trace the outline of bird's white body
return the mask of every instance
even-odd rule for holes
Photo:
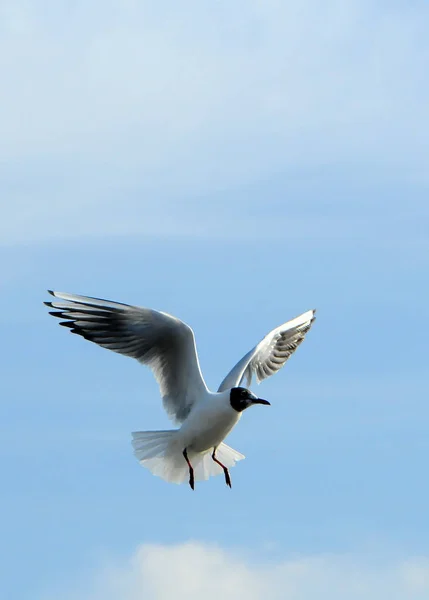
[[[206,393],[193,407],[190,413],[179,429],[159,433],[158,438],[155,432],[133,432],[133,444],[136,456],[143,466],[147,467],[154,474],[174,483],[182,483],[188,479],[188,467],[183,457],[183,449],[187,449],[189,459],[194,469],[196,480],[204,480],[211,476],[222,473],[222,469],[211,457],[214,448],[220,461],[228,468],[234,466],[235,462],[244,458],[242,454],[226,445],[223,441],[241,418],[241,413],[232,408],[229,397],[229,391],[218,393]],[[158,456],[162,456],[161,462]]]
[[[209,393],[204,397],[194,406],[189,415],[177,432],[177,437],[180,444],[182,444],[182,448],[188,448],[194,452],[198,453],[205,452],[217,447],[227,436],[238,422],[242,415],[231,407],[229,396],[229,391],[218,393]]]
[[[192,489],[194,479],[203,479],[224,472],[227,485],[231,486],[228,469],[244,457],[242,454],[226,445],[223,441],[241,418],[242,411],[253,403],[269,404],[241,386],[245,378],[249,387],[253,374],[259,382],[277,372],[300,344],[314,321],[314,311],[309,311],[273,330],[237,363],[224,379],[216,393],[210,392],[205,384],[200,368],[192,329],[177,318],[163,312],[90,297],[57,292],[49,292],[63,301],[45,303],[58,311],[50,314],[66,320],[59,324],[72,328],[72,332],[113,351],[132,357],[151,368],[159,384],[165,409],[172,419],[180,424],[180,428],[166,431],[144,431],[132,433],[134,452],[139,462],[154,474],[170,482],[183,483],[190,473]]]

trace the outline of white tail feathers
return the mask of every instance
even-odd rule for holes
[[[132,432],[133,439],[132,443],[134,450],[134,454],[142,466],[148,468],[152,473],[168,482],[180,484],[189,481],[189,469],[181,449],[174,443],[177,430],[167,431]],[[211,476],[222,474],[224,470],[211,458],[212,450],[202,453],[195,453],[188,449],[188,457],[194,469],[195,480],[206,480]],[[224,465],[229,468],[234,466],[236,462],[245,458],[243,454],[229,447],[225,443],[221,443],[216,449],[216,458]]]

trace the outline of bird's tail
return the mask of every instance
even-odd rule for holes
[[[134,454],[142,466],[148,468],[152,473],[168,482],[180,484],[189,481],[189,468],[180,448],[174,443],[177,430],[170,430],[166,431],[132,432],[133,439],[132,443],[134,450]],[[222,469],[212,458],[211,451],[204,453],[195,453],[188,450],[188,457],[194,469],[195,480],[205,480],[212,476],[223,473]],[[236,462],[245,458],[243,454],[229,447],[225,443],[221,443],[216,449],[216,458],[224,465],[229,468],[234,466]]]

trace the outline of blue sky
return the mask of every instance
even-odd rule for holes
[[[424,2],[325,2],[238,1],[234,3],[162,2],[27,2],[19,0],[0,6],[1,144],[0,150],[2,293],[2,389],[0,451],[2,462],[0,589],[9,600],[150,600],[207,598],[369,599],[418,600],[429,597],[429,580],[427,331],[429,86],[427,80],[429,12]],[[271,328],[315,306],[319,316],[309,336],[284,369],[257,390],[272,403],[271,408],[248,411],[228,442],[248,457],[232,471],[232,491],[218,477],[197,486],[195,494],[185,486],[168,485],[140,467],[132,455],[130,431],[169,428],[151,372],[128,359],[96,347],[58,327],[42,305],[47,287],[163,309],[187,321],[195,330],[203,373],[210,388],[215,388],[233,364]]]

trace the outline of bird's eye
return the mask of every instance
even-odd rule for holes
[[[242,390],[241,393],[241,397],[247,397],[247,392],[246,390]]]

